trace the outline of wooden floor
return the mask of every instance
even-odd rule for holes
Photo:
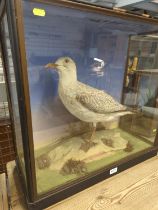
[[[154,157],[119,174],[114,176],[83,191],[51,207],[47,208],[47,210],[158,210],[158,157]],[[14,163],[12,162],[9,166],[9,178],[11,186],[11,201],[13,210],[21,210],[25,209],[23,202],[23,198],[22,193],[17,192],[21,189],[17,189],[18,184],[17,181],[17,176],[15,170],[13,173]]]
[[[3,172],[3,174],[0,174],[0,210],[8,210],[8,198],[7,194],[6,181],[6,176]]]

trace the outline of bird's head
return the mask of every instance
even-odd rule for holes
[[[76,74],[76,65],[74,61],[69,57],[62,57],[58,59],[57,59],[55,63],[49,63],[44,67],[48,69],[49,68],[51,68],[56,69],[59,74],[59,76],[69,75],[70,78],[72,76],[70,75]]]

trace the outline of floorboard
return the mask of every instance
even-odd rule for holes
[[[46,209],[47,210],[135,210],[133,209],[142,210],[158,210],[158,157],[154,157],[127,170],[93,186],[65,200],[57,204]],[[17,178],[17,175],[14,169],[15,165],[13,161],[8,165],[9,171],[9,177],[11,188],[11,201],[13,210],[21,210],[25,209],[23,202],[22,190],[20,194],[19,193]]]
[[[1,173],[3,174],[0,174],[0,210],[8,210],[8,199],[7,192],[6,181],[6,177],[5,173]]]

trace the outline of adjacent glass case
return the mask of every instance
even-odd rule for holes
[[[29,209],[42,209],[51,204],[57,202],[133,165],[157,154],[158,146],[157,130],[158,120],[158,71],[156,58],[158,50],[157,46],[158,38],[157,34],[158,24],[157,20],[97,7],[71,1],[54,0],[46,1],[39,0],[31,1],[23,0],[11,1],[7,0],[1,20],[4,54],[10,59],[6,59],[6,71],[9,79],[8,86],[10,91],[18,155],[17,162],[28,204]],[[144,55],[149,60],[144,62]],[[150,37],[155,35],[154,42]]]
[[[105,8],[109,7],[107,8],[112,8],[116,6],[117,6],[117,1],[115,0],[109,0],[111,1],[107,0],[75,0],[73,1],[80,2],[93,5],[94,6],[107,7]]]

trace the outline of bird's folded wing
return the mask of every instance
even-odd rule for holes
[[[93,111],[93,112],[105,114],[106,113],[116,112],[126,110],[126,107],[120,104],[108,94],[106,92],[93,88],[82,83],[78,83],[78,87],[76,91],[76,100],[89,110]]]

